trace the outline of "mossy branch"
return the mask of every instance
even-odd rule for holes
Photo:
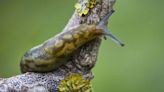
[[[92,74],[91,70],[95,65],[97,58],[99,48],[101,41],[101,39],[97,38],[79,48],[78,49],[72,56],[66,64],[62,66],[58,69],[52,72],[44,73],[39,73],[29,72],[8,78],[0,78],[0,92],[57,92],[58,90],[58,86],[60,83],[60,81],[67,77],[70,73],[82,74],[84,79],[89,79],[89,80],[93,78],[93,74]],[[116,0],[96,0],[97,3],[96,3],[95,7],[90,10],[87,15],[80,17],[76,10],[66,26],[63,30],[64,31],[65,31],[70,28],[75,26],[75,25],[84,23],[91,24],[97,24],[108,12],[112,10],[112,7],[115,1]],[[79,0],[79,3],[82,3],[87,0]],[[83,83],[88,83],[84,81]],[[70,91],[65,91],[68,92],[72,92]],[[80,79],[79,77],[76,79]],[[87,91],[85,92],[89,92],[91,91]],[[69,76],[68,79],[70,79]]]

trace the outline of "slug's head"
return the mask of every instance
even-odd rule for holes
[[[114,10],[112,10],[109,12],[108,13],[99,23],[96,27],[96,29],[97,29],[101,30],[103,34],[108,36],[114,41],[122,46],[124,46],[124,43],[121,41],[115,36],[114,36],[106,26],[107,23],[109,18],[112,14],[113,12],[114,14]]]

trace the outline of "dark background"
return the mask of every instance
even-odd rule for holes
[[[110,19],[110,24],[107,25],[115,35],[127,44],[125,47],[121,47],[109,39],[105,41],[103,40],[99,53],[98,61],[94,69],[93,69],[95,76],[94,80],[92,81],[94,92],[164,92],[164,40],[164,11],[163,13],[164,5],[164,0],[117,0],[117,1],[114,7],[116,11]],[[41,43],[51,37],[60,32],[64,27],[66,25],[74,10],[74,5],[77,0],[0,0],[0,77],[9,77],[15,75],[20,74],[19,65],[20,59],[24,52],[30,48]]]

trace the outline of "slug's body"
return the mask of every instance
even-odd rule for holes
[[[112,13],[111,11],[108,15],[103,18],[101,22],[97,25],[92,25],[82,24],[73,28],[70,29],[70,30],[63,32],[52,38],[40,45],[29,50],[24,56],[21,61],[21,71],[24,72],[32,71],[35,72],[46,72],[51,71],[58,68],[60,66],[65,63],[76,49],[88,42],[98,37],[100,37],[104,35],[108,35],[118,42],[123,45],[122,43],[109,32],[108,33],[106,26],[105,28],[105,23],[106,23],[108,18]]]

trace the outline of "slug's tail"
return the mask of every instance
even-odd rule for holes
[[[108,30],[108,28],[106,26],[107,23],[109,18],[114,12],[114,10],[111,10],[100,22],[97,26],[99,29],[102,29],[103,33],[108,36],[114,41],[122,46],[124,46],[124,43],[121,41],[115,36],[109,31],[111,30]]]

